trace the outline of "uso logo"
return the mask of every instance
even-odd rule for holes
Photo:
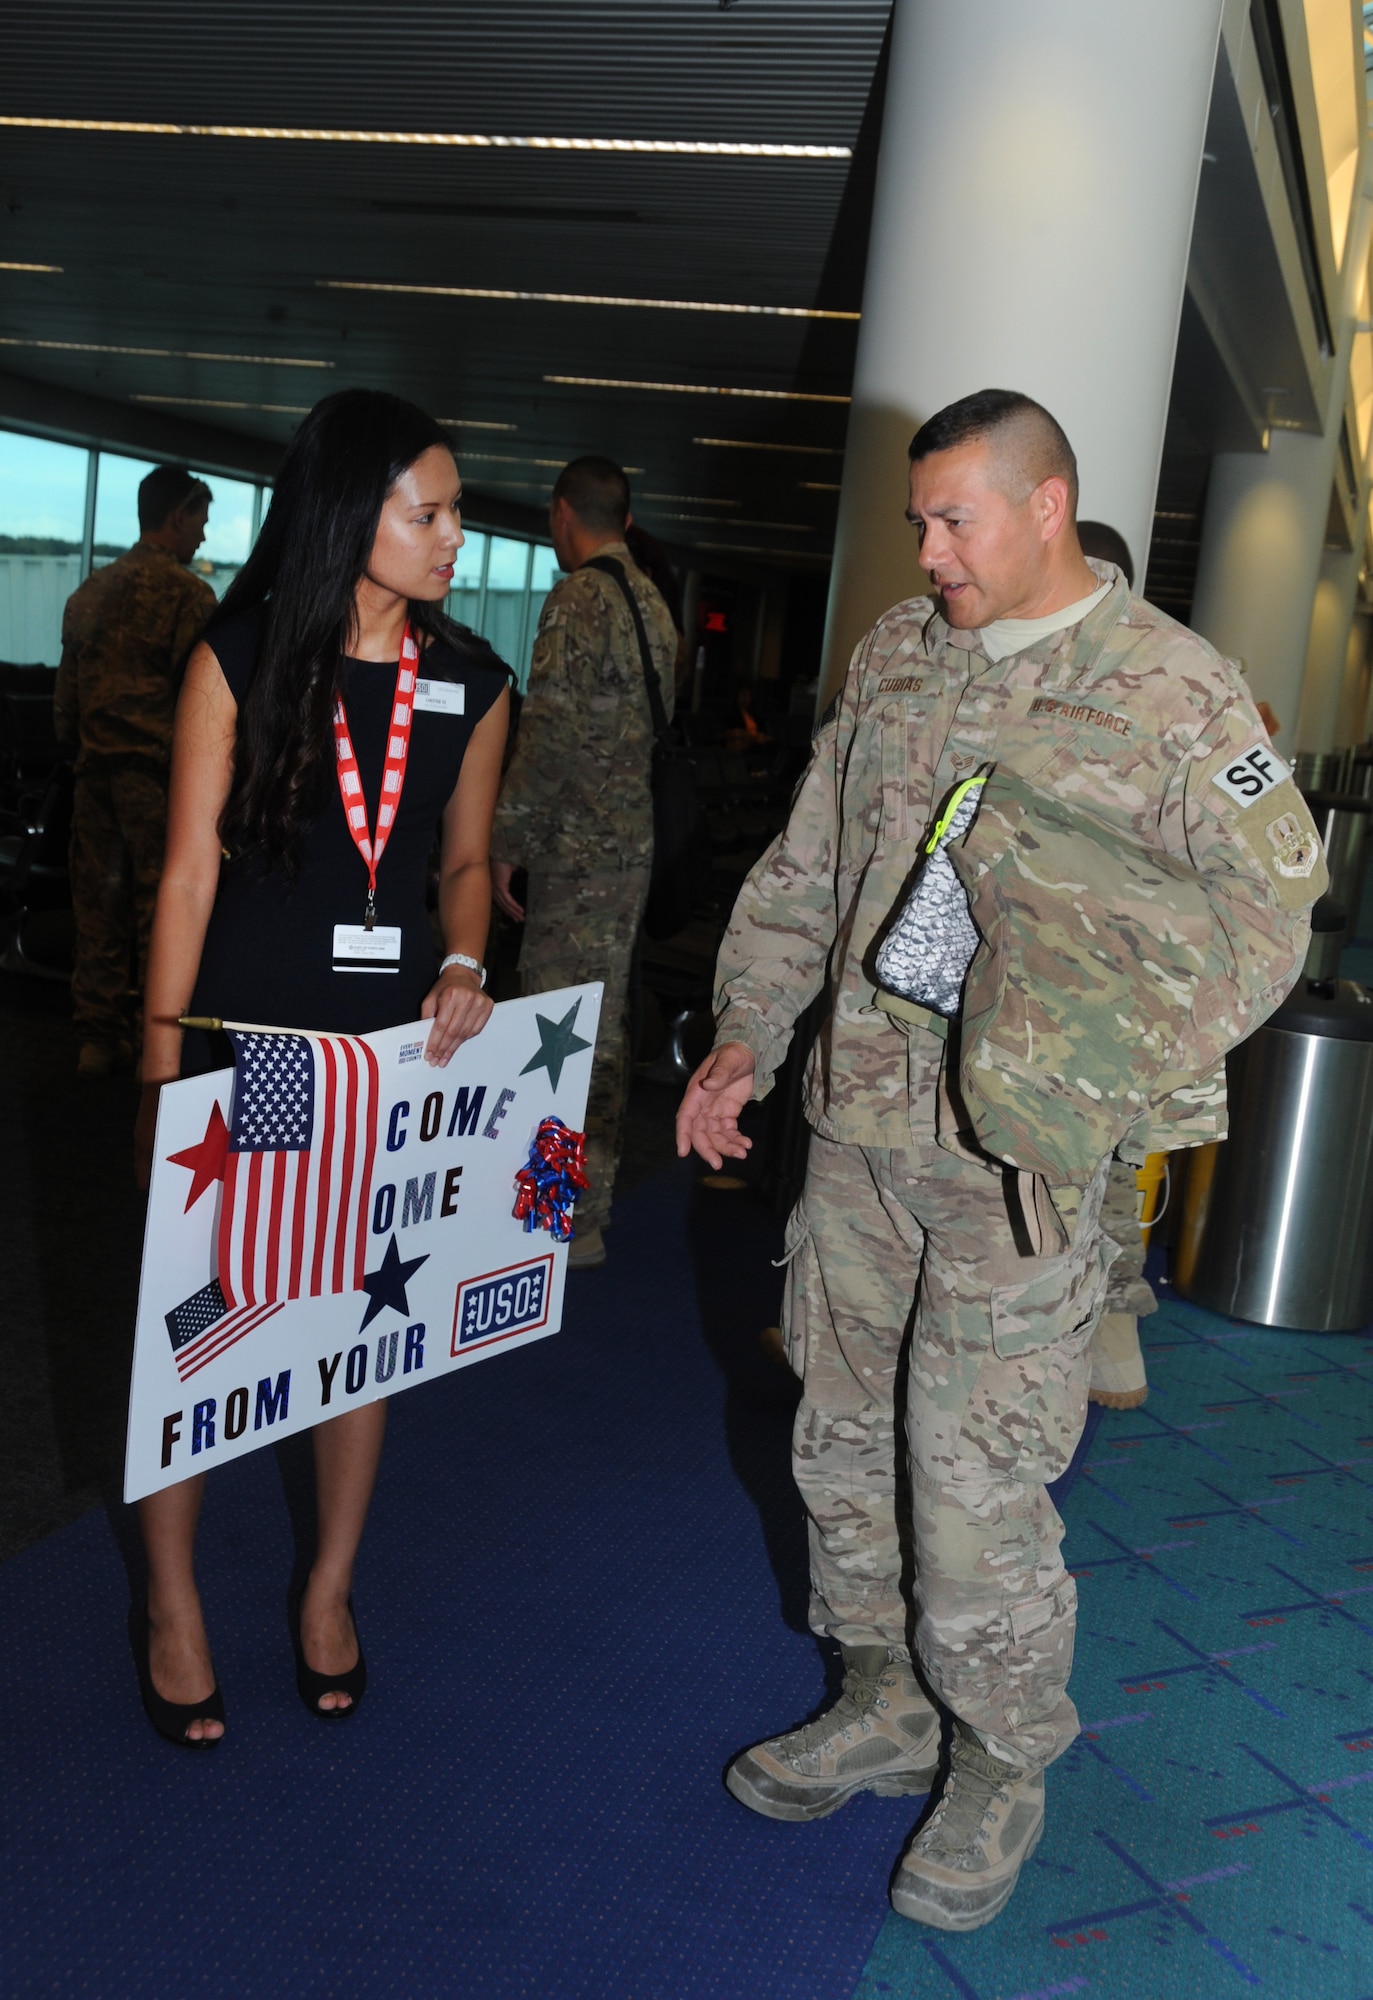
[[[532,1261],[465,1281],[458,1287],[451,1348],[454,1357],[467,1348],[537,1329],[548,1321],[553,1260],[551,1253]]]

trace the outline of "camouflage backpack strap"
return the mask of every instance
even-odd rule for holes
[[[655,941],[677,934],[690,920],[694,905],[704,823],[691,752],[673,737],[641,610],[620,563],[610,556],[594,557],[582,568],[595,568],[610,578],[625,599],[635,630],[655,737],[651,773],[654,842],[651,882],[643,921],[646,934]]]
[[[662,694],[660,680],[652,658],[651,648],[641,610],[621,564],[614,557],[602,556],[589,559],[582,567],[595,569],[611,579],[623,597],[631,617],[639,650],[644,682],[649,702],[655,737],[664,748],[675,748]]]

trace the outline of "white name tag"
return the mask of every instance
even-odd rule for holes
[[[1242,808],[1251,805],[1291,777],[1291,770],[1265,741],[1256,744],[1213,776],[1213,783]]]
[[[437,680],[417,679],[413,707],[418,712],[429,712],[452,715],[461,715],[465,713],[465,689],[463,685]]]
[[[333,930],[333,970],[342,972],[398,973],[400,965],[402,932],[400,927],[376,926],[369,931],[364,925],[336,924]]]

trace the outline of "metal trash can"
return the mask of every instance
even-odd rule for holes
[[[1353,981],[1303,978],[1279,1011],[1229,1058],[1230,1132],[1225,1143],[1204,1149],[1189,1174],[1174,1282],[1184,1297],[1227,1315],[1265,1325],[1320,1332],[1357,1330],[1373,1322],[1373,991]]]

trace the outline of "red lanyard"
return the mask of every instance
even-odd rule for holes
[[[399,807],[409,752],[418,651],[407,620],[402,639],[374,839],[369,836],[365,800],[356,757],[349,734],[343,697],[336,697],[334,724],[338,781],[350,835],[368,869],[368,891],[364,927],[374,928],[377,870]]]

